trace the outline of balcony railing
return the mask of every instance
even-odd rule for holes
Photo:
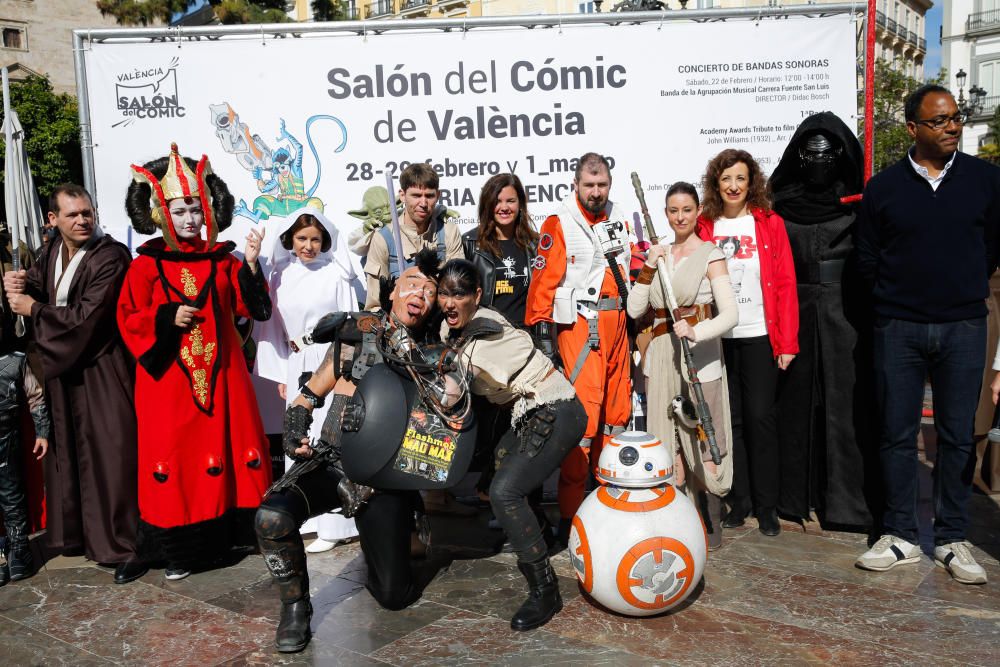
[[[919,37],[917,43],[919,51],[920,50],[926,52],[926,39],[923,37]]]
[[[392,0],[383,0],[370,3],[366,6],[365,15],[366,18],[371,18],[385,16],[394,14],[394,8]]]
[[[908,31],[907,37],[907,41],[914,45],[918,45],[918,38],[916,32],[912,31]]]
[[[992,95],[983,98],[977,111],[973,116],[975,118],[985,118],[992,117],[997,107],[1000,106],[1000,94]]]
[[[404,0],[400,7],[400,13],[419,13],[420,10],[425,11],[429,11],[430,7],[430,0]]]
[[[889,32],[894,34],[897,33],[898,28],[897,27],[897,22],[893,19],[889,18],[887,21],[887,28]]]
[[[883,11],[876,10],[876,24],[884,28],[886,25],[886,17]]]
[[[967,20],[966,29],[967,33],[1000,29],[1000,8],[988,11],[978,12],[970,14]]]

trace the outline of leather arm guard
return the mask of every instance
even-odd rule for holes
[[[285,411],[283,422],[283,438],[282,443],[285,454],[296,461],[305,459],[295,453],[295,450],[302,446],[301,440],[308,437],[312,421],[311,411],[300,405],[293,405]]]
[[[343,515],[348,518],[355,516],[364,504],[370,499],[374,492],[372,487],[357,484],[348,479],[343,470],[341,462],[339,460],[330,466],[337,471],[341,475],[341,479],[337,486],[336,491],[341,501],[341,511]]]

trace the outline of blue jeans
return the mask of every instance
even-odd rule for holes
[[[886,496],[883,533],[897,536],[912,543],[918,543],[917,509],[918,478],[917,435],[920,422],[925,379],[929,376],[933,393],[934,421],[937,434],[937,454],[933,474],[934,538],[937,545],[964,540],[968,521],[968,505],[975,462],[974,447],[974,423],[984,367],[987,329],[985,318],[943,323],[921,323],[878,317],[875,324],[874,353],[877,395],[883,421],[880,446],[880,453]]]

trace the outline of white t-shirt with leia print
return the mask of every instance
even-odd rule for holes
[[[724,336],[731,338],[746,338],[762,336],[767,334],[761,287],[760,266],[754,219],[750,214],[736,219],[720,218],[715,221],[713,242],[721,249],[725,257],[738,307],[738,325]]]

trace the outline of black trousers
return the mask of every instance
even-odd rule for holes
[[[480,396],[473,396],[473,409],[476,415],[477,425],[476,448],[470,467],[470,472],[481,472],[476,488],[477,491],[489,495],[489,489],[496,471],[496,455],[497,445],[512,426],[512,412],[511,408],[494,404]],[[545,516],[541,508],[543,499],[542,482],[529,495],[528,499],[537,518]]]
[[[414,512],[421,503],[418,492],[380,491],[376,492],[355,517],[362,548],[368,568],[367,588],[379,604],[390,609],[402,609],[416,601],[421,593],[419,572],[415,571],[410,558],[410,540],[414,527]],[[261,506],[261,510],[270,510],[290,516],[295,528],[280,540],[283,548],[294,553],[293,562],[305,562],[304,546],[298,528],[308,519],[341,507],[341,501],[336,491],[341,475],[331,468],[321,467],[301,477],[295,487],[267,496]]]
[[[489,491],[492,509],[520,562],[534,562],[548,554],[541,528],[528,499],[561,464],[566,455],[579,444],[587,424],[586,412],[579,400],[575,398],[542,406],[539,410],[547,410],[554,418],[552,431],[547,438],[532,438],[535,421],[531,412],[517,429],[509,427],[496,445],[497,452],[501,454]]]
[[[780,487],[779,456],[777,429],[777,392],[779,372],[768,336],[722,340],[731,404],[734,476],[731,495],[734,507],[748,508],[747,504],[751,499],[756,513],[777,507]]]
[[[547,551],[541,528],[526,498],[561,464],[567,452],[577,445],[586,426],[587,418],[582,405],[576,398],[542,407],[556,417],[548,438],[531,437],[537,424],[530,412],[519,429],[508,428],[496,445],[504,452],[490,487],[490,496],[494,512],[522,563],[535,561],[545,556]],[[368,570],[367,588],[381,606],[395,610],[407,607],[418,599],[432,569],[423,563],[415,563],[410,556],[410,540],[414,527],[414,512],[420,505],[419,493],[378,490],[355,517]],[[266,563],[275,577],[293,573],[306,579],[304,544],[297,529],[308,519],[340,507],[341,502],[335,490],[342,477],[333,469],[321,467],[301,477],[295,487],[266,496],[258,512],[258,534]],[[261,533],[271,533],[273,521],[288,521],[288,526],[277,531],[283,536],[276,539]],[[290,595],[297,597],[308,590],[290,588]]]
[[[28,543],[28,515],[23,476],[22,447],[18,425],[17,407],[0,414],[0,507],[6,532],[8,537],[8,547],[18,551],[25,549]]]

